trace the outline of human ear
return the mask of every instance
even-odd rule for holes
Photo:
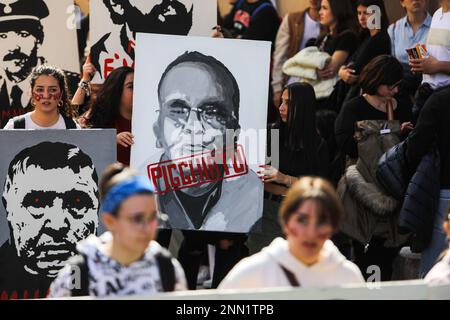
[[[157,111],[158,115],[157,119],[156,120],[153,124],[153,131],[156,138],[156,148],[160,149],[164,148],[165,150],[167,147],[167,143],[165,139],[164,132],[164,123],[166,116],[162,114],[162,107],[160,102],[160,110]]]
[[[159,148],[163,148],[161,140],[160,129],[159,120],[160,122],[159,116],[158,119],[154,122],[153,127],[153,131],[155,135],[156,139],[156,148],[161,149]]]
[[[280,224],[284,235],[287,236],[293,233],[291,231],[290,229],[287,225],[287,222],[283,221],[280,221]]]
[[[5,210],[7,219],[9,220],[10,217],[7,204],[10,198],[10,194],[12,186],[12,183],[9,177],[8,176],[4,186],[4,190],[1,198],[3,206]]]
[[[450,223],[448,219],[446,222],[445,220],[443,227],[447,234],[447,236],[450,240]]]
[[[115,227],[116,218],[111,214],[107,212],[104,212],[102,216],[102,220],[104,224],[109,231],[113,231]]]

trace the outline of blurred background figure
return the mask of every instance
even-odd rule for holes
[[[269,244],[275,238],[283,235],[282,229],[279,223],[278,210],[282,199],[290,186],[302,176],[311,175],[326,177],[329,163],[327,143],[319,135],[316,127],[315,114],[316,98],[312,86],[306,83],[292,83],[283,90],[281,103],[279,109],[279,120],[274,124],[269,126],[268,135],[268,152],[273,150],[279,153],[279,163],[263,166],[264,172],[264,205],[263,216],[249,236],[248,245],[251,253],[256,253]],[[280,141],[273,141],[277,136]]]
[[[102,175],[100,183],[100,190],[103,210],[102,219],[108,231],[104,233],[99,237],[92,235],[77,245],[78,255],[71,258],[51,285],[49,297],[91,296],[104,297],[135,295],[146,295],[165,291],[186,290],[186,283],[183,270],[177,261],[171,257],[169,252],[154,241],[158,225],[158,217],[153,187],[147,178],[137,176],[132,170],[118,163],[109,166]],[[77,266],[80,279],[79,286],[74,288],[73,279],[73,270]]]
[[[320,178],[304,177],[294,184],[287,194],[280,207],[279,216],[286,240],[280,237],[275,239],[271,244],[260,252],[243,260],[235,266],[221,283],[218,289],[268,288],[289,286],[306,288],[310,287],[333,286],[352,283],[362,283],[364,280],[358,267],[344,257],[329,239],[337,229],[343,212],[335,191],[329,183]]]

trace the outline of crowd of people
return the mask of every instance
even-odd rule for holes
[[[117,163],[109,166],[100,179],[99,187],[102,206],[102,220],[108,231],[98,237],[93,235],[78,243],[77,252],[60,271],[50,288],[49,297],[134,295],[179,290],[196,290],[200,264],[214,264],[212,288],[228,288],[311,287],[361,283],[371,275],[368,271],[372,265],[379,268],[381,281],[392,280],[394,260],[405,245],[422,255],[419,277],[430,283],[450,283],[450,269],[448,247],[450,208],[450,119],[450,0],[441,0],[437,12],[427,13],[425,0],[400,0],[406,16],[390,24],[383,0],[310,0],[308,8],[300,12],[290,13],[282,19],[270,0],[232,0],[232,10],[215,29],[213,37],[270,41],[272,45],[271,75],[268,96],[268,151],[272,129],[279,131],[279,166],[263,165],[264,207],[257,227],[246,234],[185,230],[175,260],[168,251],[172,231],[165,229],[158,231],[158,218],[154,187],[130,169],[130,151],[134,141],[131,125],[133,110],[133,67],[120,67],[111,72],[99,90],[89,83],[97,70],[88,57],[84,60],[78,89],[70,94],[67,77],[59,68],[44,64],[32,70],[30,112],[9,119],[3,129],[59,129],[116,128]],[[400,200],[380,181],[379,161],[392,147],[404,145],[404,182],[408,187]],[[317,47],[317,54],[328,54],[324,68],[316,70],[314,83],[303,81],[302,74],[286,73],[285,65],[294,63],[303,51]],[[436,198],[436,205],[427,212],[419,212],[432,220],[432,225],[406,228],[399,222],[409,218],[404,206],[413,196],[419,200],[428,196]],[[423,158],[431,152],[438,154],[439,175],[432,182],[439,186],[439,194],[428,195],[426,187],[419,184]],[[406,49],[425,44],[428,57],[409,57]],[[73,289],[71,276],[75,266],[82,271],[81,288]],[[120,283],[120,290],[111,290],[110,282]],[[208,248],[215,246],[215,255],[208,255]],[[429,234],[428,238],[416,237],[421,232]]]

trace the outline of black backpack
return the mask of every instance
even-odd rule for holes
[[[14,129],[25,129],[25,116],[19,116],[15,118],[14,119]],[[61,116],[63,117],[66,127],[66,129],[77,129],[76,124],[74,120],[63,115]]]
[[[162,248],[161,247],[161,251],[156,254],[155,256],[158,266],[163,289],[164,292],[170,292],[174,291],[175,285],[175,271],[171,255],[166,249]],[[80,271],[80,288],[73,288],[71,294],[72,297],[89,296],[89,269],[87,261],[86,256],[82,254],[69,258],[68,264],[72,266],[77,266]]]

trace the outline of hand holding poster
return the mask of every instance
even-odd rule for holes
[[[166,227],[183,229],[236,232],[247,232],[262,215],[263,186],[256,173],[258,166],[264,164],[266,134],[267,98],[270,58],[270,43],[253,41],[138,34],[136,57],[140,67],[136,69],[132,128],[136,143],[132,146],[131,165],[150,178],[158,190],[159,211],[169,217]],[[152,60],[147,59],[148,50],[152,50]]]

